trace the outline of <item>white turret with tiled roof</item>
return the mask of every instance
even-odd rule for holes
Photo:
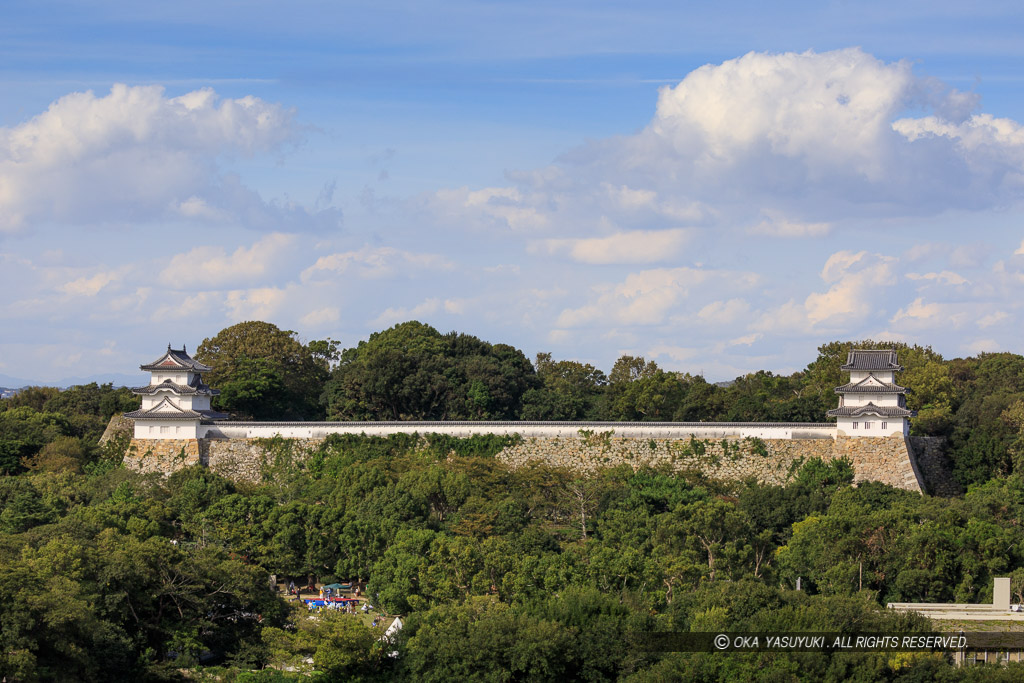
[[[202,375],[213,369],[189,357],[184,347],[180,350],[172,349],[169,344],[165,354],[153,362],[139,367],[151,373],[150,385],[131,389],[134,393],[143,397],[141,409],[124,414],[135,421],[135,437],[151,439],[200,439],[202,429],[200,425],[205,421],[226,419],[228,415],[212,410],[210,400],[221,392],[203,383]]]
[[[850,372],[850,382],[835,389],[840,398],[838,408],[828,411],[827,415],[837,417],[837,430],[839,434],[854,437],[860,436],[871,437],[909,434],[908,418],[916,416],[916,412],[907,409],[905,399],[907,389],[895,384],[895,373],[904,369],[898,363],[896,350],[850,350],[847,363],[840,368]]]

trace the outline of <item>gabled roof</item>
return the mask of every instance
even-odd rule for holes
[[[845,371],[876,371],[880,370],[891,371],[900,371],[904,368],[898,364],[897,351],[890,349],[874,349],[870,350],[851,350],[848,355],[847,363],[840,368]]]
[[[870,402],[860,406],[845,406],[827,411],[828,416],[858,417],[872,415],[882,417],[915,417],[918,412],[895,406],[878,406]]]
[[[154,395],[160,391],[170,391],[177,395],[204,395],[215,396],[220,394],[220,390],[211,388],[200,380],[200,376],[196,375],[188,385],[180,384],[176,383],[169,379],[165,380],[159,384],[133,388],[131,389],[132,393],[139,395]]]
[[[132,419],[154,419],[169,420],[226,419],[229,415],[209,410],[196,411],[189,409],[184,409],[171,402],[166,396],[158,405],[146,410],[138,410],[126,413],[123,416]]]
[[[835,388],[835,393],[894,393],[903,394],[909,390],[893,383],[886,383],[881,381],[872,374],[856,383],[851,383]]]
[[[151,363],[140,366],[140,369],[147,371],[187,371],[200,373],[211,371],[211,367],[203,364],[191,358],[186,352],[184,347],[180,350],[172,349],[168,344],[168,348],[164,355]]]

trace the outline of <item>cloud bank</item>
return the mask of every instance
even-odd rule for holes
[[[17,126],[0,128],[0,233],[55,223],[81,226],[114,223],[145,223],[180,220],[218,224],[235,224],[262,230],[337,226],[341,216],[337,210],[311,212],[292,203],[267,202],[220,165],[231,159],[278,151],[299,141],[300,136],[291,111],[251,96],[235,99],[220,99],[212,89],[202,89],[169,99],[160,86],[118,86],[100,98],[90,91],[69,94],[52,103],[44,112]]]

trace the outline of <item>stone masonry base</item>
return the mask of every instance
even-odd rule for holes
[[[653,439],[615,438],[613,431],[603,433],[588,433],[572,438],[527,438],[517,445],[505,449],[495,457],[515,468],[535,461],[583,472],[591,472],[603,467],[626,464],[636,467],[666,463],[677,471],[696,470],[711,478],[737,480],[753,477],[764,483],[784,484],[801,463],[814,457],[827,461],[845,457],[852,463],[856,481],[878,481],[902,489],[955,496],[956,487],[943,463],[940,441],[911,441],[901,436],[822,439],[763,440],[757,439]],[[260,482],[267,457],[258,439],[145,440],[133,439],[125,456],[125,467],[142,472],[159,472],[167,474],[187,466],[200,464],[236,481]],[[295,439],[296,454],[317,448],[321,439]],[[913,453],[917,448],[922,451],[921,464]]]

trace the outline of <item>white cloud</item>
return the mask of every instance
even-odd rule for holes
[[[459,314],[463,312],[467,300],[453,299],[443,299],[432,297],[411,308],[397,307],[388,308],[372,320],[370,324],[379,327],[390,326],[397,323],[432,315],[442,311],[449,314]]]
[[[758,332],[790,335],[815,331],[850,329],[869,317],[883,311],[886,301],[882,294],[896,282],[896,259],[879,254],[842,250],[831,255],[826,261],[820,274],[822,280],[831,286],[824,292],[811,292],[801,305],[792,299],[767,311],[750,326]]]
[[[57,222],[81,225],[115,222],[144,222],[182,217],[217,222],[230,221],[263,230],[284,223],[311,225],[337,225],[339,216],[336,210],[312,214],[295,205],[266,203],[256,193],[242,186],[237,178],[218,169],[218,161],[278,149],[298,138],[291,111],[251,96],[224,100],[207,88],[169,99],[160,86],[129,86],[118,84],[105,96],[97,97],[92,91],[67,94],[51,104],[46,111],[17,126],[0,128],[0,231],[10,231],[34,224]]]
[[[692,288],[713,280],[718,283],[729,283],[733,286],[748,287],[757,280],[753,274],[682,267],[673,269],[653,269],[629,274],[623,282],[613,285],[603,285],[595,288],[596,298],[590,303],[578,308],[563,310],[556,323],[557,327],[564,328],[578,327],[594,323],[630,325],[652,325],[664,322],[669,313],[688,296]]]
[[[222,292],[199,292],[184,297],[176,296],[171,300],[161,304],[152,309],[151,321],[157,323],[164,323],[168,321],[185,320],[196,320],[206,318],[212,314],[221,307],[224,297]]]
[[[334,253],[318,258],[315,264],[304,270],[301,275],[301,281],[308,282],[325,277],[328,273],[355,275],[364,278],[380,278],[389,277],[399,274],[407,275],[413,272],[424,270],[448,270],[454,267],[453,263],[441,255],[424,253],[420,254],[401,250],[391,247],[371,247],[367,245],[358,250]]]
[[[440,190],[427,203],[440,213],[458,219],[471,218],[481,225],[498,227],[518,232],[537,231],[548,226],[548,218],[538,209],[530,205],[534,198],[526,196],[517,188],[507,187],[494,187],[473,191],[466,187]]]
[[[766,219],[751,228],[750,233],[786,238],[815,237],[825,236],[831,231],[832,225],[827,222],[818,222],[812,223],[792,221],[780,216],[775,216]]]
[[[917,273],[907,273],[906,278],[917,281],[930,281],[941,284],[958,285],[969,284],[968,280],[962,276],[952,271],[943,271],[939,272],[930,272],[921,274]]]
[[[208,288],[234,284],[248,283],[264,279],[271,275],[275,265],[280,264],[284,254],[296,241],[296,236],[277,233],[263,237],[250,247],[239,247],[229,255],[223,247],[207,246],[196,247],[185,253],[175,255],[159,276],[159,281],[165,286],[179,289]]]
[[[847,322],[855,321],[868,315],[877,305],[873,295],[876,291],[895,282],[893,263],[895,259],[878,254],[869,255],[865,252],[840,251],[832,255],[826,262],[821,274],[822,279],[827,283],[834,283],[826,292],[809,294],[804,303],[808,321],[813,325],[837,319]]]
[[[756,342],[763,338],[764,334],[757,332],[759,333],[753,333],[733,339],[726,342],[726,346],[751,346]]]
[[[641,231],[621,232],[604,237],[576,239],[549,239],[531,243],[531,251],[552,254],[566,254],[574,261],[590,264],[625,264],[648,263],[670,260],[676,257],[690,238],[692,232],[683,228],[657,231]]]
[[[91,276],[78,278],[62,285],[59,289],[65,293],[74,296],[94,296],[110,284],[120,280],[122,274],[111,271],[107,271],[97,273]]]
[[[996,311],[980,318],[977,323],[980,328],[985,328],[990,327],[1010,318],[1009,314],[1003,311]]]
[[[900,309],[892,318],[892,322],[897,322],[907,319],[914,319],[924,321],[935,321],[943,314],[943,307],[937,303],[931,303],[925,304],[920,296],[919,297],[905,307]]]
[[[288,298],[286,290],[278,287],[261,287],[244,290],[233,290],[228,292],[225,302],[229,319],[236,321],[273,319],[282,309]]]
[[[732,299],[725,301],[715,301],[706,305],[697,313],[697,317],[702,321],[709,324],[732,324],[749,316],[751,308],[749,303],[741,299]]]
[[[561,344],[569,342],[571,339],[571,334],[568,330],[562,329],[551,329],[547,336],[547,340],[551,343],[556,344]]]
[[[693,359],[698,356],[699,349],[666,344],[658,344],[651,347],[648,351],[648,355],[653,358],[661,357],[665,357],[669,358],[677,363],[685,363]]]
[[[978,354],[988,352],[997,352],[1005,350],[1006,347],[993,339],[978,339],[967,343],[963,347],[969,354]]]
[[[938,214],[951,209],[979,210],[1018,202],[1024,195],[1024,129],[1013,121],[969,112],[978,105],[977,97],[915,74],[910,62],[887,63],[855,47],[822,53],[756,53],[694,70],[675,86],[662,88],[650,124],[636,134],[589,142],[542,169],[508,174],[510,185],[472,190],[466,187],[439,191],[427,201],[440,223],[485,225],[518,231],[548,231],[547,239],[603,239],[594,232],[608,220],[620,232],[703,226],[794,239],[820,238],[840,230],[842,224],[856,219]],[[919,118],[907,117],[907,111],[922,111]]]
[[[326,307],[311,311],[300,318],[300,322],[305,326],[313,328],[320,328],[330,324],[337,323],[340,318],[340,310],[335,307]]]

